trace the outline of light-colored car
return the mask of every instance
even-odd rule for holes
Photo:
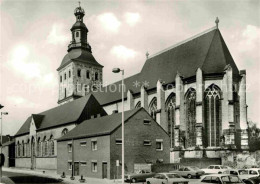
[[[255,177],[260,176],[260,168],[253,168],[249,169],[244,169],[247,170],[249,175],[251,176],[249,177]]]
[[[245,169],[229,169],[225,171],[224,170],[223,174],[227,174],[236,175],[243,181],[245,181],[249,178],[253,177],[254,175],[253,176],[249,174],[249,171]]]
[[[220,165],[209,165],[211,166],[206,167],[208,168],[200,169],[206,173],[204,174],[220,174],[224,172],[226,170],[231,168],[226,166]]]
[[[135,183],[139,181],[145,181],[147,177],[148,178],[152,177],[156,174],[154,173],[153,173],[147,170],[141,170],[136,173],[126,174],[125,177],[125,181],[129,181],[133,183]]]
[[[173,184],[171,183],[178,184],[187,184],[190,182],[187,179],[183,178],[179,175],[175,173],[159,173],[155,174],[155,176],[151,178],[147,178],[146,181],[147,184]]]
[[[227,184],[244,184],[241,179],[237,176],[236,175],[224,174],[213,174],[209,175],[206,175],[202,176],[201,181],[200,179],[200,183],[204,184],[208,183]]]
[[[174,171],[170,171],[170,173],[176,173],[183,177],[186,177],[190,179],[193,177],[200,178],[200,176],[201,176],[206,173],[197,167],[193,166],[185,166],[180,168],[179,169]]]

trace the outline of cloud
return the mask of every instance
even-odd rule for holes
[[[100,22],[104,28],[111,32],[116,33],[119,31],[119,26],[120,28],[121,23],[113,13],[104,13],[102,14],[97,17]]]
[[[140,14],[138,13],[134,13],[128,12],[124,14],[124,16],[126,23],[130,25],[130,26],[134,26],[136,23],[140,22]]]
[[[110,51],[110,53],[116,56],[117,58],[127,60],[127,59],[134,58],[137,54],[137,52],[122,45],[117,45],[119,46],[114,46]]]
[[[8,104],[12,104],[16,106],[22,106],[24,108],[35,108],[36,106],[36,104],[27,100],[20,96],[8,96],[7,99]]]
[[[29,62],[28,59],[29,53],[29,49],[24,45],[19,45],[14,49],[12,53],[12,57],[10,63],[13,68],[18,72],[23,74],[26,78],[30,78],[39,77],[40,75],[40,69],[39,64],[34,61]]]
[[[239,42],[239,47],[241,51],[251,51],[255,49],[259,49],[260,43],[260,28],[256,26],[251,25],[247,25],[246,27],[247,28],[243,30],[242,35],[242,39],[240,43]]]
[[[50,44],[56,45],[60,44],[64,44],[68,42],[69,40],[69,38],[64,31],[65,30],[63,25],[61,24],[53,24],[52,28],[50,32],[47,37],[47,42]]]

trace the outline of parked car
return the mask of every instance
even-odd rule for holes
[[[245,181],[249,178],[253,176],[251,175],[250,175],[248,170],[242,169],[229,169],[225,171],[224,170],[223,174],[227,174],[236,175],[244,182]]]
[[[161,183],[168,184],[172,183],[177,184],[187,184],[190,182],[187,179],[183,178],[179,175],[175,173],[158,173],[154,175],[155,176],[151,178],[147,178],[146,181],[147,184],[163,184]]]
[[[260,168],[253,168],[249,169],[244,169],[248,171],[248,173],[251,177],[255,177],[260,175]]]
[[[173,171],[170,171],[170,173],[176,173],[183,177],[186,177],[190,179],[193,177],[200,178],[200,176],[201,176],[206,173],[197,167],[193,166],[184,166],[186,167],[182,167],[177,170]]]
[[[147,170],[141,170],[136,173],[129,174],[125,175],[125,181],[131,181],[132,183],[136,183],[138,181],[145,181],[147,177],[148,178],[152,177],[156,174],[154,173],[153,173]]]
[[[206,173],[204,174],[220,174],[224,172],[225,170],[230,169],[232,168],[226,166],[220,165],[212,165],[208,166],[208,167],[204,169],[200,169]]]
[[[248,179],[246,179],[248,180],[244,182],[247,184],[260,184],[260,176],[255,176],[257,177],[252,177]]]
[[[209,175],[206,175],[202,176],[201,181],[200,179],[200,183],[204,184],[209,183],[226,184],[244,184],[241,179],[237,176],[236,175],[224,174],[213,174]]]

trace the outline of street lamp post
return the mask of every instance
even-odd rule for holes
[[[2,115],[8,115],[8,113],[6,112],[1,112],[1,118],[0,116],[1,122],[1,135],[0,139],[1,149],[1,156],[2,154],[2,147],[3,149],[2,142],[2,128],[3,130],[2,125]],[[0,168],[0,184],[1,184],[2,180],[2,165]],[[3,107],[0,103],[0,108],[1,110],[4,106]]]
[[[122,184],[124,184],[124,174],[125,176],[124,172],[125,174],[124,165],[125,161],[124,160],[124,70],[122,70],[118,68],[114,68],[112,71],[114,72],[112,73],[119,73],[121,70],[122,74]]]

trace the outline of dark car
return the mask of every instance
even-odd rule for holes
[[[154,173],[153,173],[147,170],[141,170],[136,173],[133,173],[125,175],[125,181],[129,181],[133,183],[137,182],[138,181],[144,181],[148,178],[152,177],[156,174]]]
[[[246,180],[248,181],[244,181],[244,183],[249,184],[260,184],[260,176],[256,176],[258,177],[253,177]]]

